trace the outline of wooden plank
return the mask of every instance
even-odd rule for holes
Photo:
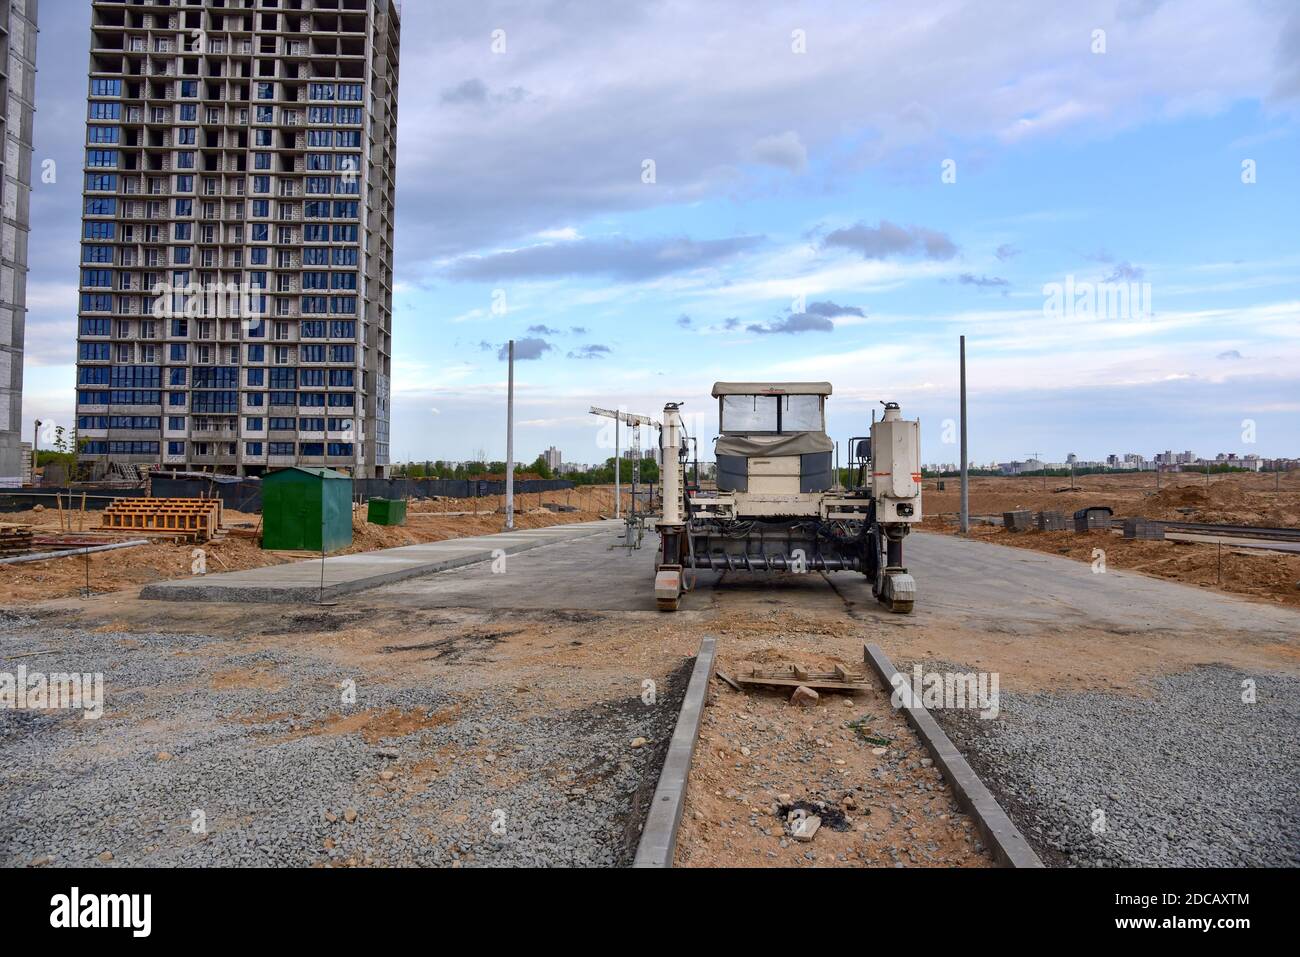
[[[724,682],[735,690],[739,692],[743,690],[739,684],[721,669],[715,669],[714,677]]]
[[[818,677],[810,676],[806,679],[765,676],[739,676],[735,680],[743,686],[764,687],[762,686],[795,688],[803,686],[818,690],[847,691],[860,692],[869,689],[867,679],[843,681],[830,677]]]

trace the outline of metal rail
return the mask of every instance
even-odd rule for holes
[[[1212,534],[1227,537],[1255,538],[1276,541],[1300,542],[1300,529],[1282,527],[1278,528],[1230,524],[1152,520],[1152,524],[1157,524],[1171,530]],[[1122,527],[1123,519],[1112,523],[1118,527]]]
[[[0,559],[0,565],[17,565],[40,562],[70,557],[88,555],[137,547],[150,544],[150,540],[136,540],[99,546],[81,548],[70,550],[25,555],[10,558]]]
[[[1278,527],[1269,527],[1222,523],[1203,523],[1153,519],[1148,519],[1151,524],[1162,526],[1169,530],[1216,535],[1226,537],[1241,537],[1275,541],[1300,542],[1300,528]],[[1001,515],[978,515],[970,516],[972,520],[1000,526],[1004,523]],[[1126,519],[1122,517],[1112,517],[1111,528],[1122,528]]]

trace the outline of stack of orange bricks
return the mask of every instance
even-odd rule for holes
[[[146,537],[157,536],[197,543],[207,542],[220,531],[222,520],[222,505],[219,499],[182,498],[178,499],[152,498],[116,499],[103,514],[102,528]]]

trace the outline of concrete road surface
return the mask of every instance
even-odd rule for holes
[[[937,534],[915,533],[905,543],[905,561],[918,583],[919,596],[914,616],[890,615],[873,600],[864,577],[855,573],[822,574],[699,572],[696,590],[684,598],[681,608],[686,613],[753,604],[787,604],[828,611],[848,605],[857,615],[892,624],[923,626],[942,618],[977,627],[995,620],[1001,630],[1037,631],[1045,623],[1115,630],[1239,631],[1290,636],[1298,632],[1300,613],[1203,589],[1116,570],[1095,574],[1092,565],[1062,557]],[[619,533],[613,527],[608,534],[568,541],[509,558],[502,574],[486,564],[406,581],[366,594],[364,601],[417,608],[454,607],[653,611],[654,535],[647,536],[644,547],[636,552],[616,547]]]

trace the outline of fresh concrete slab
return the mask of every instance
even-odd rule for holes
[[[331,599],[388,584],[461,567],[490,562],[503,554],[508,556],[538,548],[582,539],[609,531],[610,523],[591,522],[526,529],[493,535],[450,540],[300,562],[154,584],[144,587],[140,597],[149,601],[299,603]]]
[[[924,626],[937,617],[978,629],[995,624],[1001,633],[1037,634],[1045,627],[1087,627],[1117,630],[1135,635],[1145,631],[1230,635],[1246,633],[1257,639],[1288,640],[1295,635],[1300,616],[1297,610],[1113,568],[1099,574],[1090,563],[1048,553],[934,533],[914,533],[904,543],[904,563],[917,580],[919,595],[913,622]],[[869,593],[865,594],[864,609],[872,607]]]

